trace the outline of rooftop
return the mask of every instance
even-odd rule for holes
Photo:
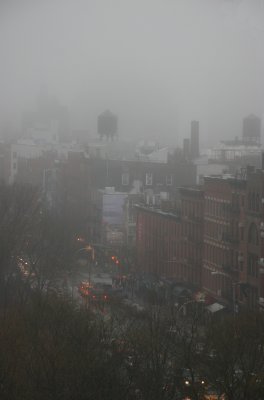
[[[180,220],[180,215],[178,211],[176,209],[175,212],[169,211],[171,212],[165,211],[164,212],[161,208],[152,206],[143,205],[139,204],[135,204],[135,208],[137,208],[147,212],[157,214],[160,216],[169,218],[173,218],[179,220]]]

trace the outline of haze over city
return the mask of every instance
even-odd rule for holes
[[[264,0],[0,0],[0,378],[0,400],[264,400],[264,117]]]
[[[69,107],[72,128],[88,129],[92,133],[96,133],[96,119],[101,110],[110,109],[119,116],[119,136],[126,138],[151,138],[177,145],[189,132],[191,119],[200,120],[201,148],[214,143],[221,138],[240,136],[242,129],[242,118],[251,113],[262,117],[264,109],[264,82],[263,78],[264,62],[263,44],[264,36],[264,6],[262,0],[136,0],[131,1],[111,0],[88,0],[2,1],[0,5],[0,45],[1,55],[0,78],[0,106],[1,126],[10,123],[19,129],[22,113],[34,109],[36,95],[43,90],[58,97],[60,102]]]

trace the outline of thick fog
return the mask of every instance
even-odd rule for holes
[[[120,122],[119,135],[125,137],[154,137],[180,144],[182,137],[189,133],[190,119],[200,119],[202,143],[213,143],[216,138],[240,135],[243,116],[252,113],[262,116],[264,109],[264,0],[38,0],[0,0],[0,49],[1,53],[0,76],[0,110],[1,122],[9,120],[18,127],[23,112],[34,108],[35,97],[39,90],[45,90],[57,96],[62,103],[70,107],[73,128],[87,128],[91,132],[96,132],[96,117],[102,110],[109,109],[118,114]]]

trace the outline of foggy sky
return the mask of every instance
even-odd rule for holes
[[[56,94],[61,102],[70,108],[73,127],[87,128],[92,132],[96,131],[96,117],[102,110],[109,109],[118,114],[120,119],[119,134],[125,137],[154,137],[180,144],[182,137],[189,134],[190,120],[199,119],[203,143],[213,142],[213,138],[237,136],[241,134],[242,117],[252,112],[261,116],[264,112],[264,53],[263,49],[264,29],[264,0],[33,0],[0,0],[0,119],[11,118],[17,124],[23,111],[33,109],[36,95],[42,86],[52,94]]]

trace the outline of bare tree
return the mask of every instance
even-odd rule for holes
[[[231,318],[226,318],[223,320],[212,324],[208,332],[207,351],[209,356],[206,361],[207,375],[211,382],[213,382],[226,397],[229,400],[241,399],[242,400],[259,400],[263,394],[264,374],[264,344],[263,340],[264,324],[263,315],[256,313],[247,313]]]

